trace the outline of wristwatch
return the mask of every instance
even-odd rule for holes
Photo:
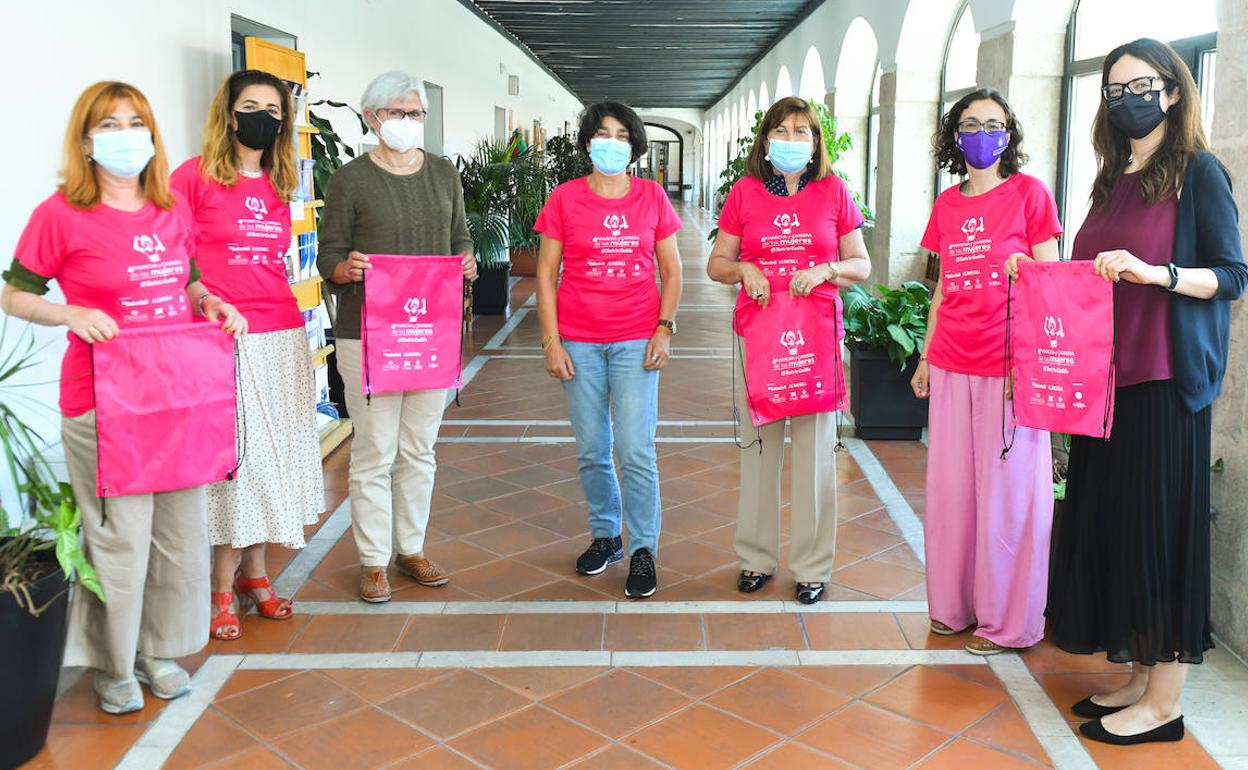
[[[676,333],[677,329],[675,322],[671,320],[661,319],[658,322],[658,327],[667,328],[673,337]]]
[[[1167,288],[1168,291],[1173,292],[1177,287],[1179,280],[1179,276],[1177,267],[1174,263],[1170,263],[1166,266],[1170,276],[1170,282]]]

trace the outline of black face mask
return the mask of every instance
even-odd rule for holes
[[[1121,98],[1107,103],[1109,121],[1116,129],[1132,139],[1138,140],[1144,138],[1166,119],[1166,112],[1162,110],[1160,102],[1161,91],[1151,91],[1141,96],[1130,92],[1124,92]]]
[[[282,121],[274,117],[264,110],[259,110],[252,112],[245,112],[235,111],[234,115],[237,125],[235,133],[240,142],[248,148],[259,150],[265,150],[272,147],[276,139]]]

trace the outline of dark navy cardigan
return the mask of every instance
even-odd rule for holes
[[[1233,199],[1230,175],[1215,156],[1207,152],[1197,152],[1189,163],[1178,206],[1172,259],[1175,265],[1185,268],[1208,268],[1217,275],[1218,289],[1211,301],[1176,294],[1171,295],[1169,319],[1173,379],[1186,406],[1194,413],[1210,405],[1219,395],[1227,364],[1231,318],[1230,302],[1239,298],[1248,286],[1248,271],[1242,251],[1237,208]]]

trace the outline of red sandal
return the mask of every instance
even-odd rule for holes
[[[238,615],[231,610],[235,597],[233,592],[211,593],[211,599],[216,611],[210,622],[210,636],[215,639],[226,641],[238,639],[241,635],[241,625]]]
[[[285,620],[290,618],[293,613],[292,602],[288,599],[278,597],[268,577],[245,578],[240,575],[236,577],[234,587],[235,591],[255,606],[258,614],[262,617],[275,620]],[[262,600],[256,599],[256,592],[267,591],[269,598]]]

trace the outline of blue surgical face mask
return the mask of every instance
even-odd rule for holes
[[[155,154],[151,132],[145,128],[130,128],[116,131],[102,131],[91,135],[93,146],[90,156],[95,163],[118,177],[131,178],[140,175]]]
[[[789,141],[777,139],[770,139],[768,147],[768,158],[775,168],[784,174],[792,174],[804,169],[810,162],[813,155],[813,144],[809,141]]]
[[[632,148],[630,143],[610,138],[601,137],[590,140],[590,158],[594,167],[603,174],[607,176],[615,176],[624,172],[632,160]]]

